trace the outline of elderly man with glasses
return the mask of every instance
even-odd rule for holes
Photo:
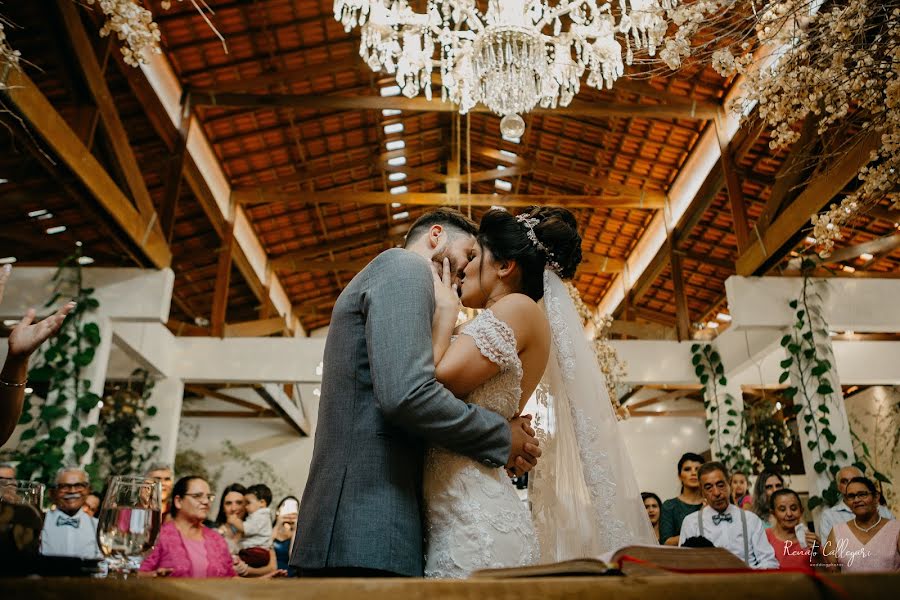
[[[43,530],[41,536],[41,553],[48,556],[65,556],[83,558],[102,558],[96,540],[97,520],[82,510],[86,498],[90,492],[88,474],[80,467],[65,467],[57,473],[53,493],[56,509],[49,511],[45,517]]]

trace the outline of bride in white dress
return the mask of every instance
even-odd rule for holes
[[[439,448],[429,450],[425,465],[426,577],[461,578],[478,569],[519,566],[596,555],[632,543],[653,543],[654,538],[595,358],[582,332],[580,318],[560,278],[572,277],[582,257],[574,215],[563,208],[532,207],[516,218],[502,210],[490,210],[483,218],[458,297],[466,307],[485,309],[453,335],[459,307],[455,289],[448,280],[436,282],[436,307],[433,329],[436,378],[458,396],[510,418],[520,413],[534,392],[541,405],[536,424],[544,453],[530,477],[531,510],[520,499],[506,472]]]

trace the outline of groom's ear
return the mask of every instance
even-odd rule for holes
[[[440,237],[444,232],[442,225],[438,224],[433,224],[429,229],[428,238],[431,248],[437,248],[439,245]]]

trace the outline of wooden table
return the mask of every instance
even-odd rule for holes
[[[149,600],[276,600],[302,600],[314,598],[328,600],[430,600],[434,599],[465,600],[542,600],[595,598],[605,600],[783,600],[807,600],[815,598],[842,598],[822,583],[795,572],[749,574],[683,575],[644,577],[573,577],[506,580],[448,581],[401,579],[342,579],[218,580],[161,579],[155,580],[64,579],[0,579],[0,597],[4,600],[76,600],[80,599]],[[855,574],[823,576],[845,591],[847,600],[865,600],[871,598],[897,598],[900,594],[900,573],[894,574]]]

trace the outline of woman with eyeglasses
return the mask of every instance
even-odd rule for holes
[[[854,477],[847,485],[844,500],[855,516],[848,522],[835,524],[823,548],[824,559],[831,565],[830,570],[838,570],[844,573],[853,572],[896,571],[900,570],[900,521],[886,519],[879,514],[878,509],[880,495],[874,483],[866,477]]]
[[[209,514],[214,497],[207,482],[199,476],[187,476],[178,480],[173,486],[169,511],[172,519],[162,525],[156,546],[140,566],[139,577],[158,577],[163,576],[197,578],[236,577],[231,556],[223,536],[203,525]]]

